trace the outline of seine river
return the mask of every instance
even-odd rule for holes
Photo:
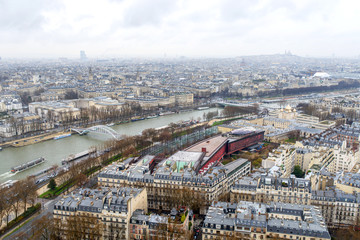
[[[4,182],[11,179],[22,179],[29,175],[39,172],[41,170],[56,164],[61,166],[61,161],[67,156],[87,150],[92,146],[100,145],[109,138],[105,135],[90,133],[88,135],[82,136],[77,135],[57,140],[51,140],[27,146],[16,148],[6,148],[0,151],[0,183]],[[211,111],[222,110],[219,108],[212,108],[204,110],[198,110],[163,116],[156,118],[139,121],[113,126],[112,128],[121,134],[128,135],[130,136],[140,134],[144,129],[161,127],[173,123],[195,119],[202,118],[204,113]],[[37,158],[43,157],[47,160],[44,163],[32,168],[16,174],[12,174],[10,171],[11,167],[17,166]]]

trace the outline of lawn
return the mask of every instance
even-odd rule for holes
[[[63,192],[68,189],[72,187],[75,183],[75,181],[68,181],[64,183],[57,187],[53,190],[50,189],[39,196],[39,198],[43,198],[48,199],[53,197],[58,196]]]

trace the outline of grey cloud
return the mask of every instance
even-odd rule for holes
[[[145,0],[138,0],[136,1],[131,1],[131,6],[125,11],[124,22],[123,22],[125,27],[136,27],[144,25],[159,25],[162,21],[165,16],[169,15],[176,10],[177,1],[173,0],[151,0],[153,1]]]
[[[79,49],[96,52],[103,52],[102,48],[117,49],[120,53],[137,54],[144,52],[155,54],[161,49],[166,49],[169,53],[182,51],[194,54],[222,54],[236,52],[236,55],[251,54],[291,49],[293,53],[302,54],[326,54],[327,49],[341,55],[341,51],[352,52],[349,47],[356,48],[350,41],[357,42],[358,38],[359,27],[355,24],[360,20],[354,12],[351,19],[347,18],[346,12],[355,9],[349,4],[343,4],[341,11],[338,7],[339,0],[325,0],[296,2],[300,0],[220,0],[200,3],[196,0],[106,0],[91,2],[91,7],[82,9],[77,12],[72,2],[65,2],[66,7],[62,8],[62,0],[0,0],[0,53],[5,54],[11,54],[16,51],[20,54],[25,51],[46,54],[53,51],[54,54],[77,53]],[[111,7],[111,14],[107,15],[107,9],[96,6],[106,6]],[[70,18],[60,22],[61,14]],[[49,23],[43,16],[43,12],[50,18]],[[15,51],[6,46],[11,46]]]
[[[234,0],[224,0],[226,1],[222,1],[222,2],[220,10],[221,18],[226,21],[232,21],[241,19],[245,19],[252,18],[255,11],[251,8],[253,7],[259,3],[259,0],[240,0],[242,1]]]
[[[35,29],[39,29],[45,20],[41,13],[45,10],[55,7],[58,3],[57,1],[35,0],[28,1],[14,0],[9,1],[5,0],[0,0],[0,30],[12,31],[30,31]]]

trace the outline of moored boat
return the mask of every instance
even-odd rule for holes
[[[65,134],[54,137],[54,140],[62,139],[63,138],[70,137],[71,135],[71,133],[67,134]]]
[[[21,172],[28,169],[36,166],[43,163],[45,160],[45,158],[41,157],[40,158],[33,160],[24,164],[22,164],[18,166],[11,168],[11,172],[14,173]]]
[[[137,121],[143,120],[146,118],[142,117],[133,117],[131,120],[132,122]]]
[[[168,111],[170,112],[165,112],[158,114],[161,116],[170,115],[175,113],[176,112],[172,112]]]

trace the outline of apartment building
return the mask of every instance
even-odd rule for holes
[[[220,164],[220,160],[227,154],[231,154],[244,148],[255,144],[263,139],[264,135],[264,131],[245,131],[240,129],[226,136],[219,135],[199,142],[156,163],[153,159],[147,160],[146,156],[124,170],[120,164],[114,164],[108,167],[98,175],[98,181],[101,186],[116,187],[128,186],[131,187],[147,187],[149,208],[154,209],[165,209],[169,210],[177,206],[179,200],[190,197],[189,201],[200,203],[202,204],[200,211],[204,212],[210,203],[230,191],[230,186],[238,179],[249,174],[251,167],[251,163],[245,159],[238,159],[225,165]]]
[[[34,102],[29,104],[29,112],[35,114],[39,115],[41,118],[53,121],[65,121],[71,119],[76,119],[80,118],[80,109],[75,107],[73,103],[70,101],[50,101],[46,102]]]
[[[230,198],[231,202],[246,201],[262,203],[277,202],[318,206],[324,217],[325,221],[329,228],[345,228],[351,226],[359,226],[359,212],[360,196],[359,192],[360,180],[359,174],[343,173],[336,175],[325,170],[323,170],[311,178],[311,180],[294,178],[278,178],[254,174],[239,180],[231,187],[230,194]]]
[[[311,181],[299,178],[295,178],[292,174],[290,178],[280,178],[262,175],[259,177],[245,177],[235,182],[235,184],[231,187],[230,192],[230,198],[232,202],[244,201],[248,201],[264,203],[275,202],[279,202],[295,204],[302,204],[307,205],[311,204]]]
[[[342,173],[338,173],[334,178],[334,186],[338,189],[343,191],[346,193],[360,192],[360,173],[356,173],[340,172]]]
[[[345,140],[341,146],[338,145],[334,146],[333,152],[334,156],[334,159],[328,167],[329,172],[334,172],[334,173],[343,171],[347,172],[351,172],[354,167],[360,160],[360,153],[358,149],[348,148],[346,146],[346,142]]]
[[[138,239],[149,240],[182,239],[187,240],[192,235],[193,217],[192,211],[188,209],[184,208],[177,209],[173,208],[170,212],[170,214],[151,214],[149,215],[145,214],[143,210],[136,210],[131,218],[130,223],[130,239]]]
[[[305,205],[278,203],[274,203],[266,204],[241,201],[235,204],[224,202],[215,202],[210,206],[206,216],[202,230],[202,239],[253,239],[291,239],[320,240],[331,239],[330,235],[326,227],[320,211],[317,207]]]
[[[20,98],[1,98],[0,96],[0,112],[9,112],[22,113],[23,111],[23,107]]]
[[[345,228],[350,226],[359,225],[359,220],[360,212],[359,214],[360,199],[360,195],[358,192],[350,193],[346,193],[343,191],[337,189],[331,188],[332,189],[312,191],[312,197],[311,204],[320,208],[323,216],[329,228]]]
[[[333,148],[324,146],[317,146],[303,145],[300,141],[295,144],[296,149],[295,156],[295,165],[296,165],[300,166],[303,171],[307,172],[308,170],[316,165],[320,167],[321,168],[322,166],[330,164],[334,159],[334,152]]]
[[[345,140],[350,144],[355,143],[359,143],[360,141],[360,124],[357,122],[353,122],[351,126],[346,124],[339,127],[335,129],[338,133],[339,136],[338,136],[340,140]]]
[[[293,145],[286,144],[282,144],[276,149],[275,149],[270,153],[269,154],[268,158],[262,161],[262,167],[267,168],[271,168],[274,166],[280,167],[281,177],[290,177],[290,176],[293,171],[295,164],[295,149]]]
[[[312,165],[318,165],[318,170],[324,167],[329,171],[334,173],[342,171],[351,172],[360,159],[359,148],[355,138],[345,137],[345,135],[354,136],[357,128],[353,127],[351,132],[349,126],[340,126],[340,127],[331,129],[299,142],[297,142],[295,146],[299,149],[298,154],[297,162],[303,164],[303,169],[307,169],[310,157],[311,159]],[[302,157],[302,149],[308,149],[313,152],[316,153],[318,160],[311,154],[306,155],[305,151]]]
[[[153,164],[152,160],[146,161],[141,159],[136,165],[131,166],[127,169],[123,169],[120,165],[114,164],[109,167],[98,175],[98,181],[101,186],[116,187],[143,187],[147,189],[148,197],[148,206],[152,209],[165,209],[170,210],[177,205],[180,198],[189,198],[193,201],[198,201],[205,206],[211,202],[218,199],[222,194],[230,192],[230,186],[238,179],[250,173],[251,163],[245,159],[239,159],[224,166],[213,166],[203,174],[199,174],[196,170],[204,156],[204,152],[193,152],[179,151],[170,157],[162,161],[151,171],[149,166]],[[202,208],[201,211],[206,211],[206,208]]]
[[[63,197],[54,206],[53,214],[55,223],[62,235],[66,239],[74,239],[74,233],[77,239],[86,239],[91,237],[95,238],[112,239],[129,239],[129,226],[131,217],[135,210],[140,209],[147,213],[147,196],[146,189],[124,187],[124,188],[81,189]]]
[[[305,114],[299,114],[296,116],[296,120],[298,123],[307,124],[315,124],[319,123],[319,117],[309,115]]]
[[[12,115],[12,118],[9,118],[5,121],[0,121],[0,137],[10,137],[18,135],[25,134],[30,132],[49,129],[53,127],[53,125],[49,123],[43,122],[38,115],[26,112],[26,113]]]

